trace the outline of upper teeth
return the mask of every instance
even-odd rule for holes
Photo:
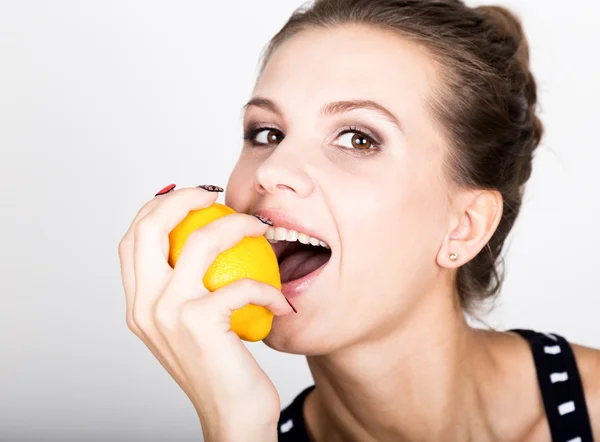
[[[298,241],[304,244],[310,244],[316,246],[321,246],[326,248],[330,248],[325,242],[317,238],[309,236],[303,233],[300,233],[294,230],[288,229],[281,227],[269,227],[267,231],[264,235],[268,240],[281,241],[291,241],[289,242]]]

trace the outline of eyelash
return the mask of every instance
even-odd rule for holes
[[[254,140],[257,134],[265,130],[272,130],[276,131],[281,132],[278,128],[264,125],[264,126],[256,124],[251,124],[245,131],[243,137],[244,141],[249,141],[254,147],[263,146],[266,144],[260,143],[256,143]]]
[[[347,133],[355,133],[367,139],[370,143],[372,147],[365,150],[357,149],[353,149],[341,146],[336,146],[347,151],[355,151],[359,155],[369,155],[381,150],[381,143],[378,137],[369,130],[361,127],[351,125],[344,128],[336,135],[335,139],[336,139]],[[254,141],[255,137],[261,132],[267,130],[271,130],[279,132],[285,137],[282,131],[275,127],[265,125],[251,124],[244,133],[243,139],[250,142],[255,147],[263,147],[269,144],[258,143]]]

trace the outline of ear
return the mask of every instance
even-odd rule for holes
[[[503,199],[499,191],[493,190],[471,190],[460,194],[455,200],[453,205],[456,209],[455,216],[451,216],[448,233],[438,253],[436,261],[441,266],[447,268],[456,268],[463,265],[475,257],[486,245],[494,233],[501,219],[503,207]],[[456,260],[449,259],[452,254],[456,254]]]

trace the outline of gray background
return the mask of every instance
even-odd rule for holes
[[[241,147],[241,107],[250,95],[261,49],[301,2],[293,0],[211,1],[52,1],[0,0],[0,178],[1,182],[0,375],[0,441],[166,440],[201,441],[200,427],[192,405],[150,353],[126,328],[117,245],[139,207],[165,185],[174,181],[181,187],[208,183],[224,185]],[[522,16],[531,46],[533,70],[538,79],[542,118],[548,135],[538,153],[523,210],[510,241],[507,278],[501,302],[486,322],[498,328],[525,327],[561,333],[576,342],[600,348],[598,269],[600,199],[598,195],[600,68],[597,56],[599,5],[591,1],[530,0],[505,2]],[[249,346],[279,390],[284,405],[312,381],[303,357],[277,353],[257,342]]]

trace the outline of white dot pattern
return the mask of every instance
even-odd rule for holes
[[[550,376],[551,382],[554,383],[560,382],[564,382],[568,380],[568,373],[566,372],[559,372],[555,373],[552,373]]]
[[[553,346],[545,346],[544,348],[544,352],[547,354],[555,355],[561,353],[561,349],[559,345],[555,345]]]
[[[530,330],[512,330],[518,333],[528,341],[532,351],[541,392],[553,441],[558,442],[594,442],[582,384],[572,348],[570,344],[561,336],[554,333],[541,333]]]
[[[541,333],[530,330],[518,330],[512,330],[521,335],[530,345],[537,374],[538,385],[540,389],[553,442],[594,442],[590,420],[580,375],[571,345],[562,336],[555,334]],[[316,386],[312,386],[299,395],[289,407],[282,411],[278,427],[278,442],[311,442],[303,419],[302,406],[307,393]]]
[[[293,427],[293,421],[290,419],[287,420],[287,421],[280,426],[280,432],[282,433],[286,433],[290,431]]]
[[[573,401],[569,401],[559,405],[558,409],[559,413],[561,416],[575,411],[575,405]]]

